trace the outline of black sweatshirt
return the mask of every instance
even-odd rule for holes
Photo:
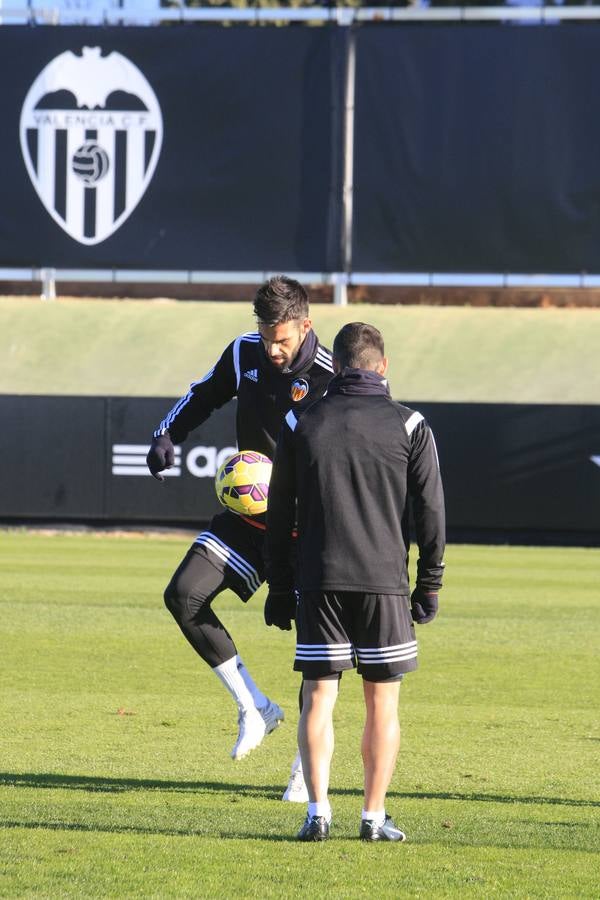
[[[322,396],[333,373],[330,351],[320,345],[317,336],[309,330],[289,371],[282,372],[270,363],[258,333],[244,333],[227,346],[213,368],[199,381],[192,384],[188,393],[178,401],[153,433],[155,437],[168,432],[174,444],[182,443],[190,431],[208,419],[212,412],[237,395],[236,434],[238,448],[257,451],[272,459],[284,416],[292,408],[298,412]]]
[[[433,433],[421,414],[391,399],[386,380],[375,373],[347,368],[330,382],[327,395],[310,406],[299,419],[290,411],[279,437],[270,488],[267,516],[267,579],[273,590],[289,590],[293,584],[301,590],[341,590],[408,595],[409,499],[411,504],[418,547],[417,584],[432,591],[441,588],[445,539],[444,497]],[[295,578],[289,563],[291,533],[296,517],[297,497],[298,561]]]

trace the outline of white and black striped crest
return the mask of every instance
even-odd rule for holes
[[[20,137],[22,152],[30,178],[44,206],[56,222],[76,241],[89,245],[104,241],[119,228],[137,206],[153,176],[161,150],[163,128],[161,110],[154,91],[140,70],[117,51],[102,57],[101,47],[83,47],[80,55],[67,51],[54,58],[35,79],[25,98],[20,119]]]

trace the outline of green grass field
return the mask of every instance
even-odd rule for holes
[[[352,305],[346,308],[314,304],[312,312],[315,329],[324,343],[330,346],[337,330],[346,322],[360,320],[373,323],[383,331],[390,360],[389,375],[393,396],[402,400],[461,402],[597,403],[600,392],[598,349],[600,342],[600,309],[537,309]],[[182,396],[191,382],[205,375],[226,344],[241,332],[254,329],[251,303],[219,303],[91,300],[63,300],[48,304],[32,298],[0,298],[0,393],[153,396]]]
[[[228,755],[235,738],[235,709],[215,677],[197,661],[161,603],[162,587],[189,542],[183,537],[124,537],[86,534],[53,536],[12,531],[0,533],[1,672],[0,887],[1,897],[387,898],[600,897],[598,662],[600,550],[450,546],[447,556],[447,576],[439,619],[419,630],[421,666],[402,686],[403,748],[387,806],[410,837],[405,845],[362,845],[356,837],[361,805],[360,731],[363,720],[359,677],[345,675],[336,715],[337,745],[332,774],[333,837],[326,845],[301,845],[292,840],[305,808],[279,801],[295,748],[297,676],[291,671],[293,637],[262,625],[262,592],[245,607],[230,594],[217,600],[220,613],[238,641],[240,652],[259,682],[287,710],[287,720],[249,759],[233,764]]]

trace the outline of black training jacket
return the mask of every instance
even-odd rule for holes
[[[192,384],[188,393],[178,401],[153,433],[155,437],[168,432],[173,442],[179,444],[185,440],[191,430],[203,423],[217,409],[233,398],[237,396],[236,435],[238,448],[257,451],[272,458],[283,420],[290,408],[298,412],[322,396],[333,373],[330,351],[320,345],[314,331],[309,331],[289,372],[278,371],[269,361],[258,333],[242,334],[227,346],[213,368],[199,381]]]
[[[417,584],[434,591],[441,587],[445,541],[444,498],[435,443],[431,430],[421,414],[391,399],[386,381],[373,372],[347,368],[330,382],[327,395],[309,407],[298,420],[290,411],[282,428],[274,462],[267,515],[267,579],[272,589],[288,590],[293,584],[301,590],[340,590],[398,594],[409,593],[408,560],[408,504],[410,499],[418,547]],[[298,562],[295,580],[288,560],[292,529],[296,518],[297,496]]]

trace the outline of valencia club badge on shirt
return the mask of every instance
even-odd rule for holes
[[[294,402],[298,402],[304,399],[307,395],[309,391],[309,383],[303,378],[297,378],[292,383],[290,393],[291,398]]]

